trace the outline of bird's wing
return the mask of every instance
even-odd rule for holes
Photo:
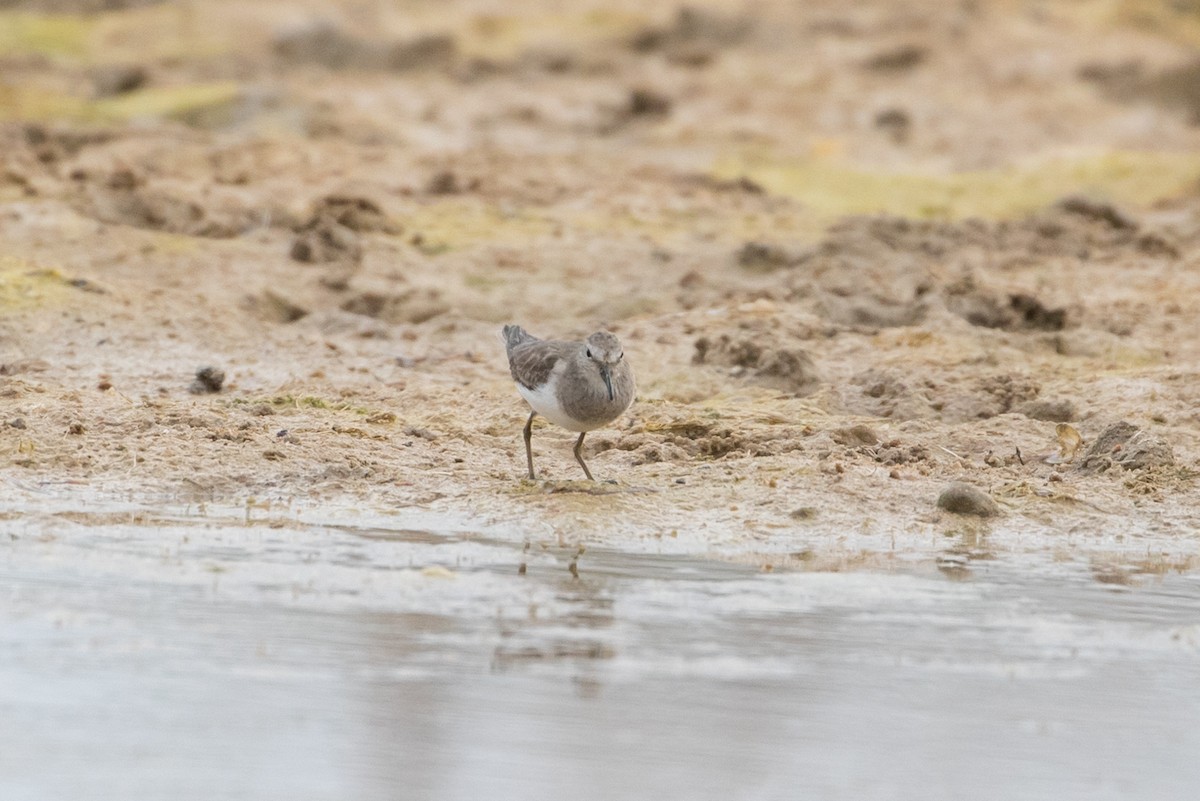
[[[560,360],[568,358],[579,346],[569,342],[549,340],[538,340],[534,339],[511,347],[508,352],[511,374],[515,381],[530,389],[536,389],[547,382],[551,373]]]

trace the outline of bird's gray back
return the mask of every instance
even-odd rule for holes
[[[547,383],[551,374],[560,361],[568,359],[581,348],[581,344],[558,340],[542,340],[532,337],[522,330],[517,330],[527,338],[508,346],[508,355],[511,375],[515,381],[528,388],[535,389]]]

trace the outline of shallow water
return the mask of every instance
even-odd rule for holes
[[[65,500],[0,515],[0,799],[136,799],[619,798],[721,799],[1194,798],[1200,769],[1200,577],[1186,573],[1147,577],[1128,586],[1100,579],[1087,557],[1004,551],[982,560],[916,558],[892,572],[775,572],[688,555],[531,544],[513,529],[474,530],[427,516],[313,508],[296,510],[109,507],[80,514]]]

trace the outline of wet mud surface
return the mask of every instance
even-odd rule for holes
[[[585,771],[654,741],[708,753],[683,727],[726,726],[801,748],[852,738],[872,715],[941,709],[949,735],[930,746],[986,773],[999,765],[963,748],[982,720],[1012,724],[997,751],[1023,761],[1038,736],[1066,763],[1129,745],[1104,734],[1085,696],[1103,695],[1142,738],[1126,760],[1072,788],[1134,790],[1158,760],[1194,747],[1195,704],[1177,703],[1161,729],[1142,702],[1191,686],[1200,538],[1200,141],[1193,78],[1200,16],[1191,3],[734,3],[348,3],[77,3],[0,2],[0,555],[11,604],[3,620],[11,683],[4,719],[34,724],[87,712],[80,739],[101,730],[140,675],[155,675],[157,698],[182,692],[183,744],[243,702],[276,715],[290,694],[345,689],[364,713],[296,712],[296,740],[245,759],[306,768],[289,797],[365,797],[401,775],[380,750],[356,772],[337,769],[358,737],[421,738],[368,709],[434,696],[457,711],[431,706],[408,722],[445,738],[514,782],[550,763],[573,765],[599,798],[628,789]],[[549,338],[615,331],[637,376],[638,398],[624,418],[587,436],[586,458],[599,483],[582,482],[570,433],[535,424],[536,481],[524,481],[524,404],[511,385],[498,330],[511,321]],[[819,748],[809,770],[765,760],[760,797],[780,797],[789,775],[852,797],[909,797],[929,779],[909,764],[837,765]],[[484,748],[489,724],[522,713],[553,722],[537,756]],[[163,783],[102,785],[142,798],[225,757],[162,756]],[[593,763],[564,763],[566,746],[602,724],[624,733]],[[131,739],[95,744],[90,765],[120,760],[141,746]],[[51,793],[9,750],[20,799]],[[476,785],[442,786],[435,766],[422,786],[439,797],[471,797]],[[265,796],[245,761],[223,791]],[[1026,797],[1064,797],[1054,777],[1032,772]],[[663,713],[640,727],[614,723],[652,698]],[[682,677],[723,692],[696,706],[676,687]],[[1191,778],[1175,771],[1142,795],[1169,798]],[[965,788],[948,780],[921,797],[959,797]],[[882,733],[858,754],[889,753],[896,742]],[[90,686],[66,653],[107,677]],[[147,701],[146,730],[167,724]],[[53,682],[34,678],[53,659]]]

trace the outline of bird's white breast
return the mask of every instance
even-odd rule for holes
[[[524,399],[528,402],[532,409],[552,423],[568,430],[579,432],[590,430],[590,426],[583,425],[569,416],[563,409],[558,400],[557,396],[556,387],[562,371],[562,366],[558,365],[551,373],[548,381],[534,390],[517,383],[517,388]]]

